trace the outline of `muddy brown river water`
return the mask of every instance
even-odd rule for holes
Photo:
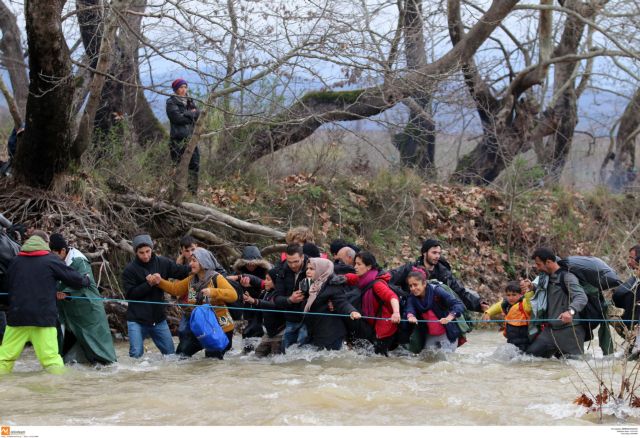
[[[473,331],[468,342],[455,353],[418,356],[398,353],[389,358],[360,354],[354,351],[318,352],[292,348],[285,356],[259,360],[240,351],[241,338],[234,338],[235,348],[221,361],[205,359],[201,352],[189,361],[162,357],[150,341],[146,341],[148,352],[141,361],[128,358],[128,343],[121,342],[116,345],[119,363],[102,369],[73,364],[63,376],[48,375],[42,371],[31,349],[25,350],[12,375],[0,378],[0,424],[13,425],[246,425],[548,425],[640,425],[640,411],[608,404],[601,421],[598,415],[572,403],[587,384],[594,387],[593,369],[614,381],[619,376],[622,362],[619,357],[603,359],[597,350],[585,360],[546,360],[523,357],[515,353],[499,333],[492,331]]]

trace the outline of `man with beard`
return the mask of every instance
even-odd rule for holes
[[[408,292],[407,277],[410,272],[415,269],[423,269],[428,275],[428,279],[434,279],[439,281],[453,290],[458,296],[468,310],[479,312],[483,312],[489,308],[488,304],[480,299],[477,294],[465,288],[461,281],[452,275],[451,266],[442,256],[442,245],[438,240],[432,239],[426,239],[421,248],[421,256],[414,262],[410,262],[402,266],[391,271],[392,277],[390,283],[398,285]]]
[[[533,356],[549,358],[553,356],[578,355],[584,353],[585,326],[574,320],[580,318],[580,312],[586,307],[588,300],[586,293],[576,276],[558,264],[558,259],[553,251],[548,248],[538,248],[532,256],[539,274],[537,285],[531,301],[532,312],[530,320],[547,321],[539,328],[540,332],[525,352]],[[529,334],[533,333],[530,326]]]

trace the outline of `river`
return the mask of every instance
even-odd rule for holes
[[[640,424],[640,409],[606,407],[601,423],[598,415],[571,402],[584,390],[583,380],[593,385],[595,379],[590,367],[602,369],[615,380],[621,367],[619,359],[601,359],[560,361],[529,358],[517,355],[500,334],[493,331],[474,331],[469,336],[469,342],[452,355],[396,355],[389,358],[359,354],[353,351],[321,352],[293,349],[285,356],[258,360],[251,354],[244,356],[238,347],[242,341],[238,336],[234,340],[235,349],[226,354],[224,361],[205,359],[201,353],[190,359],[162,358],[150,340],[145,341],[148,351],[142,360],[130,360],[126,341],[116,344],[119,363],[101,369],[75,364],[62,376],[48,375],[41,370],[31,348],[26,349],[10,376],[0,377],[0,424],[11,425],[259,425],[548,425]]]

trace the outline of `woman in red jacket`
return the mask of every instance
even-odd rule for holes
[[[393,350],[397,345],[396,335],[398,330],[398,325],[401,319],[400,312],[400,306],[398,296],[389,288],[388,282],[392,276],[388,273],[381,273],[374,256],[370,252],[362,251],[355,256],[355,274],[345,274],[348,285],[357,285],[362,294],[362,316],[376,317],[386,319],[365,319],[367,323],[374,327],[375,335],[374,345],[376,353],[387,355],[389,350]]]

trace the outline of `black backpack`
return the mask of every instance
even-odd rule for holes
[[[606,312],[607,306],[602,291],[618,286],[622,283],[613,269],[600,259],[596,257],[582,256],[571,256],[557,262],[561,267],[559,274],[559,282],[563,291],[569,296],[569,291],[566,285],[565,278],[565,273],[570,272],[576,276],[580,284],[583,288],[587,296],[587,304],[583,310],[578,313],[578,319],[582,319],[581,324],[585,327],[586,333],[585,341],[593,340],[593,335],[592,331],[599,326],[602,321],[606,319]]]
[[[13,259],[20,251],[20,246],[7,235],[4,231],[0,231],[0,277],[4,276],[7,271],[9,265]]]
[[[11,262],[20,250],[20,246],[7,235],[4,231],[0,229],[0,292],[5,293],[7,292],[7,285],[5,284],[6,278],[6,273]],[[0,295],[0,306],[7,305],[8,303],[8,296],[4,295]]]

